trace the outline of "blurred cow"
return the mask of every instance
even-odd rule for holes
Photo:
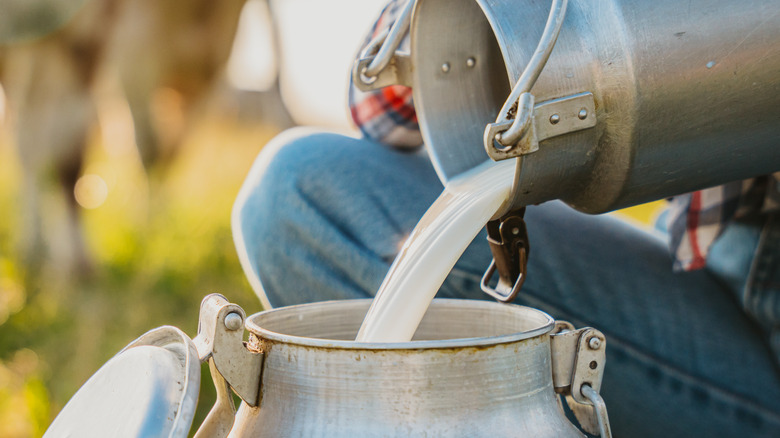
[[[115,67],[132,113],[137,143],[145,166],[149,167],[161,160],[167,162],[175,152],[203,102],[223,70],[230,54],[241,10],[245,0],[141,0],[122,0],[122,6],[109,53],[110,63]],[[162,101],[167,101],[167,108],[181,112],[173,122],[160,129],[161,124],[155,117],[154,97],[162,90]]]
[[[0,82],[5,90],[14,134],[24,174],[24,251],[33,263],[47,259],[66,271],[86,272],[90,264],[81,234],[73,188],[81,172],[88,132],[96,120],[94,88],[100,74],[115,73],[133,116],[136,143],[144,164],[147,168],[171,157],[199,106],[214,84],[229,56],[243,0],[89,0],[69,21],[55,14],[73,14],[72,10],[59,7],[70,0],[22,0],[39,14],[56,16],[29,22],[45,24],[67,22],[63,27],[45,36],[35,38],[36,31],[28,32],[26,41],[15,41],[0,48]],[[178,121],[161,135],[160,124],[155,121],[152,98],[160,89],[173,99],[179,112]],[[48,224],[49,211],[44,205],[43,195],[58,192],[65,205],[63,219]],[[13,39],[0,32],[1,44]],[[0,20],[1,25],[14,20]]]

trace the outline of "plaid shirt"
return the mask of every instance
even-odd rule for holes
[[[774,174],[730,183],[678,196],[671,199],[669,222],[670,248],[675,259],[674,270],[694,270],[702,268],[706,265],[706,258],[709,248],[732,220],[758,213],[767,213],[780,210],[780,171]]]
[[[704,267],[709,248],[732,220],[753,213],[780,210],[780,171],[772,175],[729,183],[724,185],[678,196],[671,199],[668,226],[671,252],[674,259],[674,270],[696,270]],[[402,86],[393,86],[369,92],[363,92],[351,85],[349,92],[350,109],[353,120],[365,137],[394,147],[411,148],[421,146],[422,140],[412,98],[412,89]],[[364,47],[375,37],[392,25],[407,0],[392,0],[382,12],[363,43]],[[408,34],[401,44],[400,50],[409,50]]]

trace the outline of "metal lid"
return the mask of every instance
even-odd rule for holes
[[[44,437],[186,437],[192,424],[200,385],[200,364],[195,346],[187,335],[175,327],[165,326],[148,332],[130,344],[98,370],[79,390],[66,405],[48,429]]]

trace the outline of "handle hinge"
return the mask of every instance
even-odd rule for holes
[[[611,432],[605,403],[599,394],[601,386],[606,358],[605,352],[606,340],[602,332],[589,327],[575,330],[572,324],[564,321],[558,321],[551,338],[553,386],[556,392],[564,396],[568,405],[584,430],[591,434],[598,434],[603,438],[611,438]]]

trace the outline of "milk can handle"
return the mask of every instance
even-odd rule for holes
[[[571,323],[564,321],[557,321],[550,337],[552,379],[555,392],[563,395],[570,409],[584,431],[594,435],[598,434],[602,438],[612,438],[606,405],[599,394],[606,360],[606,337],[599,331],[589,327],[575,329]]]
[[[533,98],[529,93],[542,71],[555,45],[565,18],[568,0],[553,0],[548,18],[543,33],[534,53],[498,114],[495,123],[487,126],[485,140],[491,144],[485,144],[485,148],[494,147],[493,142],[497,142],[502,148],[510,148],[520,140],[528,129],[533,111]],[[510,118],[513,108],[516,108],[516,116],[510,127],[504,131],[500,131],[505,125],[505,121]],[[520,105],[521,101],[530,101],[531,104]],[[501,127],[495,126],[499,124],[504,125]]]
[[[367,80],[372,82],[372,78],[376,78],[390,63],[401,42],[407,33],[410,26],[412,13],[414,6],[415,0],[408,0],[397,19],[390,28],[389,33],[385,33],[381,34],[367,46],[366,52],[376,50],[376,46],[381,44],[376,55],[367,67],[360,73],[363,80]]]
[[[598,392],[589,385],[582,385],[581,392],[593,405],[597,421],[599,432],[599,436],[602,438],[612,438],[612,434],[605,403]]]

